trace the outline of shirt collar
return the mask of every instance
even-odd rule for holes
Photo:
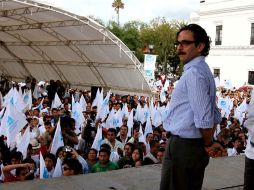
[[[198,64],[199,62],[203,62],[205,59],[205,57],[203,56],[199,56],[195,58],[190,61],[186,64],[184,66],[184,71],[188,70],[191,66]]]

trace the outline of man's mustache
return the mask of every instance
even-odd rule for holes
[[[186,55],[186,53],[184,52],[178,52],[177,55]]]

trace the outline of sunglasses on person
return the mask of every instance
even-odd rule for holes
[[[176,41],[174,44],[175,48],[176,47],[180,46],[185,47],[191,44],[196,43],[196,41],[184,40],[180,41]]]
[[[71,170],[69,167],[64,166],[63,169],[64,171]]]

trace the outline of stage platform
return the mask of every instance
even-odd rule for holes
[[[125,169],[109,172],[83,175],[68,177],[64,177],[47,180],[37,180],[30,182],[19,182],[7,184],[0,184],[0,189],[3,190],[158,190],[160,181],[161,165],[153,165],[137,168],[131,168]],[[203,188],[205,190],[233,189],[235,190],[242,189],[243,184],[244,166],[244,156],[238,156],[236,157],[230,157],[211,159],[209,164],[206,170]]]

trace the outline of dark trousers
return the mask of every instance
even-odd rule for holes
[[[244,190],[254,190],[254,160],[250,159],[246,157],[245,158],[245,164],[244,179]]]
[[[209,162],[209,158],[204,148],[202,139],[187,139],[172,135],[167,144],[165,155],[162,166],[162,173],[160,186],[160,190],[200,190],[202,187],[205,169]]]

